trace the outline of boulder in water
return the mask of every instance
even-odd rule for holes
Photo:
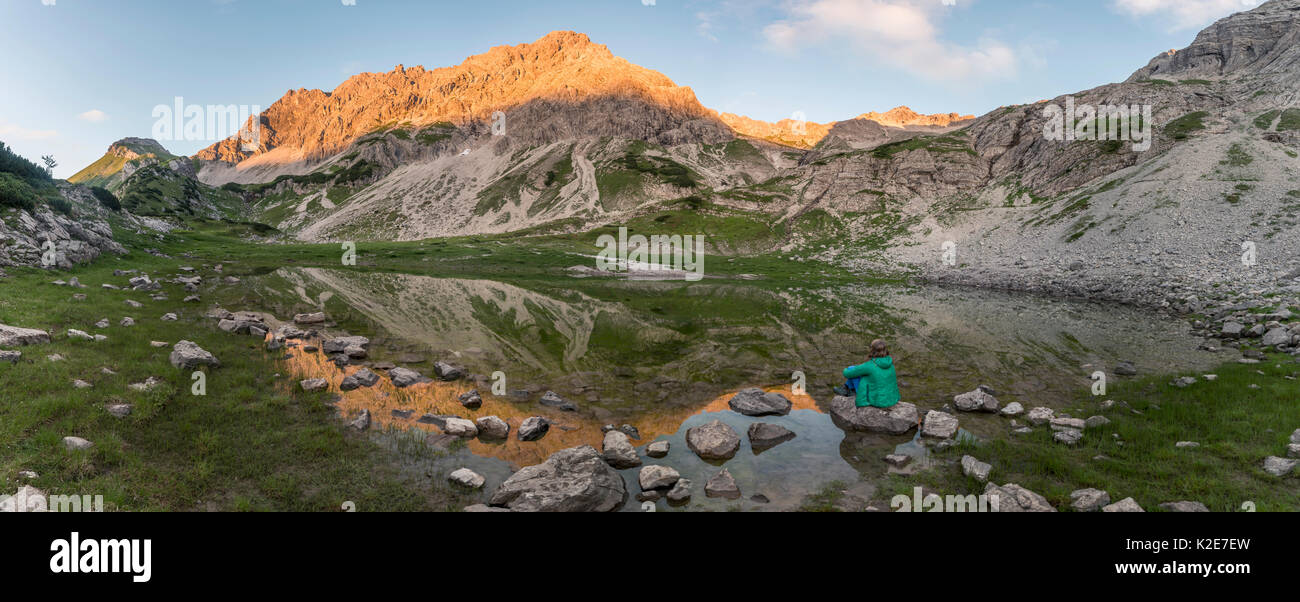
[[[746,416],[786,415],[791,411],[792,403],[788,398],[778,393],[773,393],[766,392],[759,388],[749,388],[739,392],[730,399],[729,404],[730,409]]]
[[[706,460],[724,460],[732,458],[739,449],[740,441],[739,436],[733,428],[719,420],[715,420],[707,424],[688,429],[686,439],[688,447],[700,457]]]
[[[649,490],[672,487],[679,481],[680,475],[678,471],[669,466],[657,465],[648,465],[642,467],[638,474],[638,478],[639,484],[642,490]]]
[[[552,391],[547,391],[540,399],[540,404],[550,407],[554,407],[563,411],[573,412],[579,410],[576,405],[562,398],[557,394]]]
[[[926,415],[921,428],[921,434],[926,437],[942,439],[950,439],[957,433],[959,426],[959,420],[954,416],[947,413],[935,410],[931,410]]]
[[[509,433],[510,427],[507,422],[496,416],[486,416],[476,420],[475,423],[479,431],[480,437],[488,439],[506,439]]]
[[[705,491],[707,497],[718,497],[726,499],[739,499],[742,494],[733,476],[725,468],[708,480],[706,484]]]
[[[888,409],[872,407],[857,407],[855,398],[838,395],[832,400],[830,411],[832,420],[837,427],[846,431],[884,433],[898,435],[904,434],[918,427],[919,412],[914,404],[901,402]]]
[[[489,505],[503,506],[515,511],[534,512],[606,512],[621,509],[627,498],[626,484],[616,470],[610,467],[593,447],[586,445],[556,452],[541,464],[523,468],[500,485],[490,498]]]
[[[606,432],[603,441],[603,456],[608,463],[615,468],[622,469],[640,466],[642,463],[636,451],[627,435],[619,430]]]
[[[467,468],[461,468],[449,474],[448,480],[455,484],[472,489],[477,489],[482,488],[485,482],[485,478],[481,475]]]
[[[768,423],[752,423],[749,428],[747,433],[753,453],[757,454],[777,446],[796,437],[795,433],[782,426]]]
[[[404,388],[419,384],[434,382],[415,371],[406,368],[398,367],[388,371],[388,374],[394,386],[398,388]]]
[[[541,417],[534,416],[526,419],[522,422],[518,430],[517,437],[520,441],[534,441],[541,438],[548,432],[550,425],[549,421]]]

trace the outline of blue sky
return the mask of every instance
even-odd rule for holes
[[[53,153],[61,164],[55,175],[65,178],[99,157],[110,143],[125,136],[150,136],[154,107],[182,96],[187,104],[254,105],[265,108],[291,88],[332,89],[350,75],[364,71],[388,71],[398,64],[446,67],[494,46],[530,42],[553,30],[580,30],[619,55],[693,88],[704,106],[767,120],[785,119],[797,111],[821,123],[906,104],[918,111],[982,114],[1002,105],[1031,102],[1124,79],[1158,53],[1188,45],[1202,26],[1250,5],[1253,0],[533,0],[480,0],[473,2],[426,0],[0,0],[0,139],[30,158]],[[172,152],[189,155],[213,141],[164,142]]]

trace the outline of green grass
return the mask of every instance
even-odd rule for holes
[[[1255,118],[1254,124],[1257,128],[1266,130],[1271,129],[1273,123],[1281,112],[1273,110],[1262,114]]]
[[[1281,119],[1277,127],[1277,131],[1293,131],[1300,130],[1300,109],[1291,108],[1282,112]]]
[[[426,145],[433,145],[451,138],[453,132],[457,129],[455,125],[448,122],[438,122],[419,131],[416,136],[417,142]]]
[[[1182,116],[1168,123],[1165,127],[1165,134],[1176,140],[1183,140],[1189,138],[1193,132],[1205,129],[1204,120],[1209,117],[1209,112],[1199,111]]]
[[[143,293],[100,289],[102,282],[124,284],[126,277],[112,277],[113,269],[140,268],[158,275],[174,273],[180,262],[137,253],[125,259],[105,258],[73,272],[89,289],[72,289],[48,283],[72,274],[13,268],[9,278],[0,279],[0,323],[52,330],[55,334],[52,344],[23,347],[19,365],[0,364],[0,389],[23,392],[0,406],[0,469],[6,492],[15,489],[14,475],[21,470],[34,470],[41,476],[31,484],[50,493],[104,495],[107,510],[153,511],[230,510],[337,511],[344,501],[354,501],[360,511],[409,511],[459,509],[466,502],[440,480],[403,478],[382,448],[363,435],[347,432],[321,394],[305,395],[297,390],[255,338],[226,334],[200,315],[204,306],[179,302],[187,293],[173,285],[163,285],[173,302],[155,302]],[[193,340],[222,360],[222,367],[206,371],[207,396],[192,396],[190,371],[179,371],[168,364],[169,348],[152,348],[150,340],[174,341]],[[65,436],[80,436],[95,443],[91,451],[66,452],[60,440]],[[72,341],[64,334],[69,327],[109,336],[104,342]],[[112,418],[103,408],[110,403],[134,403],[134,412],[125,419]],[[126,385],[158,377],[164,383],[149,393],[133,392]],[[73,389],[74,378],[94,383],[92,389]],[[138,321],[134,328],[116,325],[124,315]],[[166,311],[180,314],[177,323],[159,320]],[[92,324],[105,317],[113,326],[99,331]],[[145,304],[136,310],[123,303],[129,298]],[[51,363],[45,356],[58,353],[67,360]],[[72,299],[74,292],[87,294],[85,302]],[[101,373],[106,366],[119,374]]]
[[[920,136],[911,139],[890,143],[877,147],[871,151],[872,156],[879,159],[889,159],[900,153],[915,150],[924,150],[934,153],[964,153],[974,156],[978,156],[968,142],[952,135],[945,136]]]
[[[1240,144],[1234,144],[1228,149],[1226,159],[1220,164],[1236,167],[1244,167],[1249,165],[1255,160]]]
[[[1247,500],[1255,503],[1259,511],[1298,511],[1300,506],[1296,493],[1300,480],[1296,476],[1274,477],[1261,470],[1266,456],[1285,456],[1287,438],[1300,424],[1300,384],[1284,377],[1300,374],[1300,366],[1289,356],[1275,355],[1259,365],[1226,364],[1216,369],[1217,381],[1201,381],[1184,390],[1169,385],[1170,375],[1114,383],[1106,398],[1080,397],[1068,414],[1078,418],[1105,414],[1113,423],[1086,431],[1083,441],[1074,448],[1054,442],[1049,427],[1037,427],[1033,433],[962,444],[938,454],[938,459],[956,461],[967,454],[994,465],[990,480],[1000,484],[1014,482],[1044,496],[1059,510],[1069,509],[1069,492],[1091,486],[1109,492],[1113,502],[1132,496],[1146,511],[1158,511],[1161,503],[1186,500],[1203,502],[1213,511],[1238,511]],[[959,465],[951,463],[910,477],[892,476],[882,491],[907,491],[918,484],[945,493],[982,493],[983,485],[963,475]],[[1126,409],[1099,410],[1101,399],[1124,401],[1143,413],[1137,416]],[[1201,447],[1184,449],[1174,447],[1180,441],[1196,441]],[[1110,459],[1094,460],[1099,454]]]
[[[821,490],[807,496],[799,508],[800,512],[840,512],[836,505],[844,496],[843,491],[847,484],[840,481],[834,481],[824,486]]]
[[[699,176],[689,168],[669,158],[645,154],[649,147],[646,143],[634,140],[629,143],[622,157],[601,163],[597,167],[596,180],[602,206],[607,210],[627,208],[641,200],[641,192],[647,183],[656,181],[684,189],[693,189],[699,186]]]

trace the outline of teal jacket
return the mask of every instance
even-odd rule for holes
[[[898,404],[901,398],[892,357],[884,357],[871,360],[861,365],[845,369],[843,374],[846,379],[861,379],[856,390],[856,407],[869,407],[888,408]]]

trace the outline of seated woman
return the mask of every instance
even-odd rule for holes
[[[889,408],[897,404],[901,398],[898,386],[895,367],[886,343],[882,340],[877,339],[870,344],[870,360],[861,365],[845,369],[843,374],[847,381],[844,386],[836,388],[836,393],[847,396],[851,391],[856,395],[856,407],[868,407]]]

